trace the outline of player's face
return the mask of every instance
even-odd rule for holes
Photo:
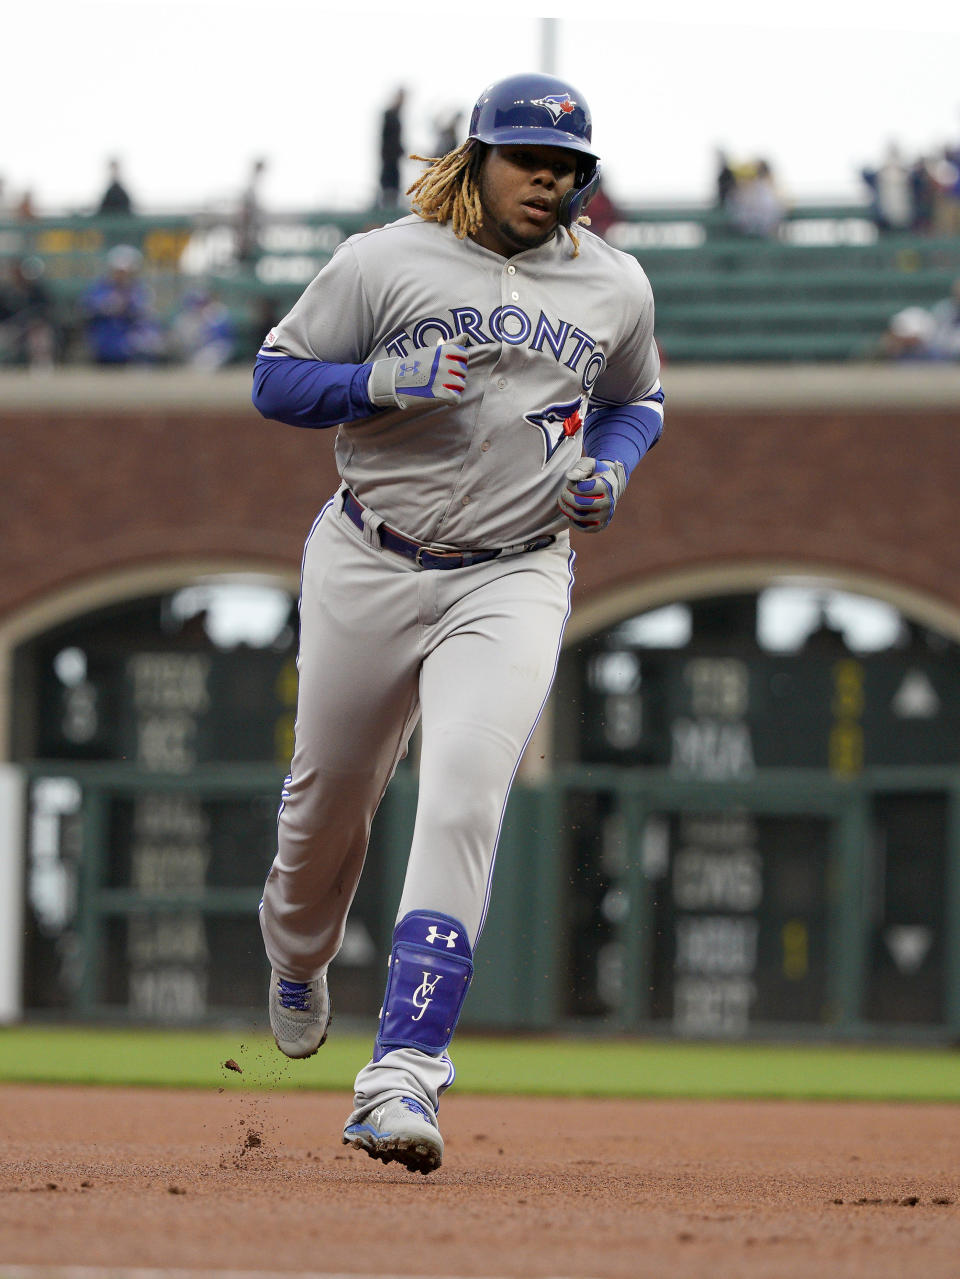
[[[574,185],[576,173],[576,153],[562,148],[524,145],[493,146],[486,153],[480,175],[480,196],[483,212],[483,225],[474,238],[479,244],[505,257],[544,243],[554,234],[558,224],[558,212],[561,199]]]

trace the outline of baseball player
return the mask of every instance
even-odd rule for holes
[[[608,526],[636,464],[662,432],[662,404],[651,289],[638,264],[583,228],[582,213],[600,178],[587,103],[569,81],[528,73],[494,83],[480,95],[463,145],[431,162],[410,191],[415,213],[345,241],[264,343],[256,363],[253,402],[265,417],[304,427],[337,427],[336,456],[342,485],[320,512],[307,538],[301,573],[299,679],[295,748],[278,819],[278,851],[265,885],[260,922],[271,969],[269,1012],[276,1043],[291,1058],[309,1057],[324,1043],[331,1017],[326,971],[339,949],[364,859],[372,819],[418,720],[422,726],[418,805],[372,1059],[359,1072],[343,1140],[376,1158],[428,1174],[441,1163],[443,1146],[437,1119],[439,1098],[455,1077],[448,1050],[472,978],[474,953],[487,911],[498,836],[511,783],[553,681],[574,578],[570,527],[594,533]]]

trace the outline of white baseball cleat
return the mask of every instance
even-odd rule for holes
[[[427,1108],[414,1098],[405,1096],[391,1099],[376,1107],[360,1122],[348,1124],[343,1133],[343,1143],[365,1151],[371,1157],[386,1163],[397,1161],[408,1169],[425,1175],[442,1165],[443,1141],[438,1129]]]
[[[332,1016],[326,975],[308,982],[297,982],[280,977],[271,969],[269,996],[269,1016],[271,1029],[278,1047],[288,1057],[298,1059],[313,1056],[325,1041]]]

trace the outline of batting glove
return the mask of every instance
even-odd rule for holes
[[[382,407],[398,407],[402,409],[423,400],[432,400],[450,404],[458,403],[465,389],[467,368],[467,355],[465,345],[455,340],[439,342],[435,348],[415,351],[413,355],[374,361],[368,381],[368,394],[373,404]]]
[[[573,524],[587,532],[599,532],[610,523],[617,503],[626,487],[627,479],[623,464],[618,461],[611,462],[582,457],[567,474],[565,485],[559,496],[559,509]]]

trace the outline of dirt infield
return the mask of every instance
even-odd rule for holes
[[[722,1279],[841,1277],[956,1279],[960,1266],[960,1107],[863,1104],[484,1099],[450,1095],[440,1111],[447,1149],[443,1168],[428,1178],[383,1166],[339,1144],[348,1099],[328,1094],[211,1093],[9,1086],[0,1089],[0,1273],[40,1274],[45,1266],[324,1274],[625,1279],[700,1276]]]

